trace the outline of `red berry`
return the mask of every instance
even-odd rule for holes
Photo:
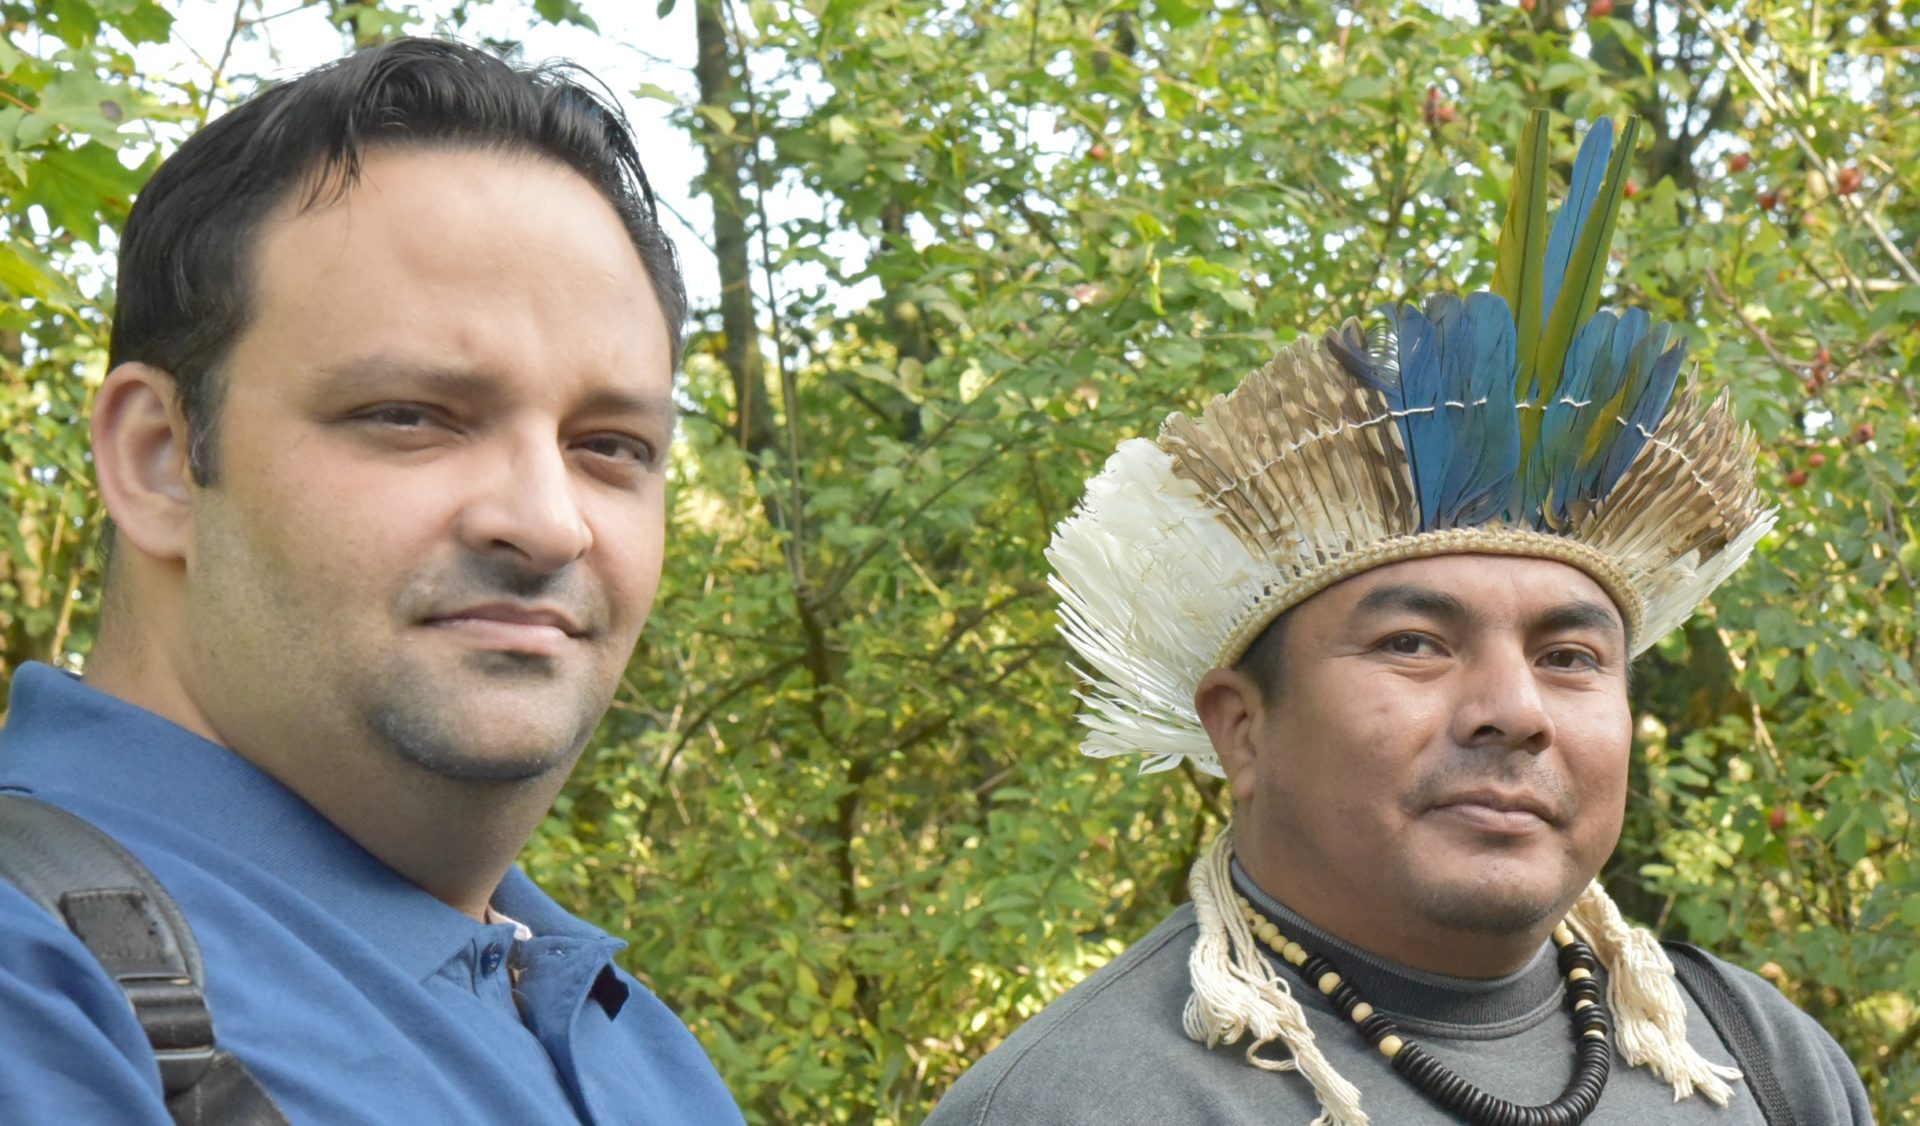
[[[1823,467],[1827,463],[1827,458],[1824,453],[1816,451],[1810,454],[1807,459],[1807,466],[1813,469],[1818,469]]]
[[[1747,170],[1751,163],[1751,155],[1745,151],[1733,154],[1729,159],[1727,166],[1730,173],[1738,174]]]
[[[1816,391],[1828,381],[1832,373],[1830,351],[1823,346],[1818,352],[1805,381],[1811,391]]]
[[[1872,423],[1860,423],[1854,430],[1852,435],[1855,442],[1862,444],[1872,441],[1875,436],[1875,429]]]
[[[1519,7],[1526,12],[1531,13],[1537,8],[1537,0],[1519,0]]]
[[[1442,103],[1435,112],[1435,117],[1440,124],[1450,123],[1456,119],[1457,111],[1451,103]]]
[[[1630,199],[1637,197],[1641,190],[1639,185],[1636,180],[1629,179],[1625,184],[1623,190],[1623,194],[1625,198]]]
[[[1104,144],[1096,142],[1089,149],[1087,155],[1090,160],[1101,162],[1107,161],[1109,154],[1109,150]]]
[[[1849,166],[1838,170],[1835,181],[1835,192],[1840,195],[1849,195],[1859,191],[1863,184],[1863,175],[1857,167]]]
[[[1768,825],[1771,831],[1777,834],[1785,829],[1787,822],[1787,808],[1783,805],[1775,805],[1768,813]]]
[[[1789,486],[1796,488],[1802,487],[1807,483],[1808,477],[1808,473],[1803,469],[1796,469],[1787,475],[1786,482]]]
[[[1589,0],[1586,10],[1586,19],[1593,20],[1607,17],[1612,14],[1614,7],[1613,0]]]
[[[1773,210],[1779,202],[1780,197],[1778,192],[1769,190],[1758,193],[1757,202],[1762,210]]]

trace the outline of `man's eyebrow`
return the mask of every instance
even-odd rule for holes
[[[1546,633],[1572,632],[1582,630],[1596,630],[1624,635],[1625,628],[1621,618],[1610,605],[1590,600],[1577,600],[1555,606],[1538,616],[1534,623],[1535,631]]]
[[[379,392],[406,389],[425,389],[468,397],[479,397],[499,393],[498,381],[481,373],[467,369],[415,362],[384,355],[377,355],[347,361],[324,369],[321,374],[322,384],[329,391],[354,391]]]
[[[670,429],[677,425],[678,411],[671,397],[667,395],[657,395],[607,388],[591,393],[577,408],[580,413],[596,415],[630,415],[642,417]]]
[[[1390,584],[1374,588],[1356,604],[1354,615],[1406,612],[1449,623],[1465,623],[1478,617],[1474,610],[1452,594],[1413,584]],[[1624,635],[1624,626],[1620,617],[1610,605],[1586,599],[1577,599],[1551,606],[1530,622],[1533,632],[1554,633],[1596,630]]]
[[[332,392],[399,392],[422,390],[483,402],[503,398],[507,390],[502,380],[479,371],[410,361],[388,356],[375,356],[349,361],[322,372],[323,385]],[[601,415],[634,415],[671,429],[677,425],[678,411],[670,395],[657,395],[614,388],[602,388],[594,391],[574,407],[574,413]]]
[[[1353,612],[1358,616],[1394,612],[1409,612],[1433,619],[1451,622],[1462,622],[1474,617],[1468,607],[1459,599],[1449,594],[1427,587],[1411,584],[1387,584],[1373,589],[1360,599]]]

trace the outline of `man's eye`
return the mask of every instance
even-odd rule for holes
[[[1544,658],[1545,663],[1552,668],[1565,671],[1582,670],[1597,667],[1597,661],[1591,654],[1583,650],[1569,648],[1550,651]]]
[[[586,437],[577,443],[577,447],[600,458],[635,465],[651,465],[655,459],[655,448],[650,442],[631,435],[611,434],[596,434]]]
[[[429,425],[435,421],[433,413],[425,407],[407,404],[395,404],[379,407],[360,416],[363,420],[400,429],[412,429]]]
[[[1409,656],[1417,656],[1433,651],[1433,640],[1425,635],[1416,633],[1403,633],[1391,636],[1384,641],[1381,648],[1396,655]]]

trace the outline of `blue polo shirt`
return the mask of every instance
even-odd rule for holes
[[[295,1126],[357,1124],[736,1123],[742,1117],[699,1045],[673,1013],[611,959],[625,944],[567,914],[515,868],[492,899],[495,911],[527,926],[534,937],[516,942],[512,924],[483,925],[419,889],[356,845],[291,792],[231,751],[44,665],[19,668],[0,742],[0,789],[28,793],[72,811],[112,834],[150,868],[181,906],[202,948],[218,1041],[242,1059]],[[82,945],[10,884],[0,881],[0,1122],[15,1126],[169,1126],[156,1065],[128,1003]]]

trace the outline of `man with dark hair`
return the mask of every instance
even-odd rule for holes
[[[623,944],[563,911],[513,865],[606,710],[649,612],[659,577],[684,290],[626,122],[565,69],[519,70],[479,49],[412,39],[367,50],[261,94],[188,139],[141,192],[122,240],[111,366],[93,409],[93,458],[114,533],[100,631],[82,680],[40,665],[19,670],[0,747],[0,788],[70,811],[117,839],[162,885],[198,939],[217,1042],[293,1123],[732,1123],[740,1114],[687,1027],[612,959]],[[170,1104],[145,1023],[80,938],[85,912],[60,920],[10,884],[0,883],[0,1119],[10,1123],[166,1123]]]
[[[1064,635],[1088,671],[1085,753],[1146,755],[1144,773],[1184,764],[1225,779],[1234,819],[1190,869],[1191,903],[1013,1034],[948,1092],[928,1126],[1158,1126],[1163,1123],[1373,1124],[1823,1126],[1872,1122],[1861,1080],[1829,1035],[1761,979],[1628,923],[1596,878],[1621,834],[1632,740],[1626,670],[1738,567],[1774,523],[1756,488],[1752,442],[1727,405],[1676,387],[1685,347],[1643,311],[1597,308],[1632,142],[1612,156],[1610,121],[1592,127],[1572,168],[1570,195],[1548,228],[1546,117],[1537,113],[1520,148],[1490,291],[1396,306],[1294,342],[1197,415],[1171,415],[1156,438],[1124,441],[1049,546]]]

